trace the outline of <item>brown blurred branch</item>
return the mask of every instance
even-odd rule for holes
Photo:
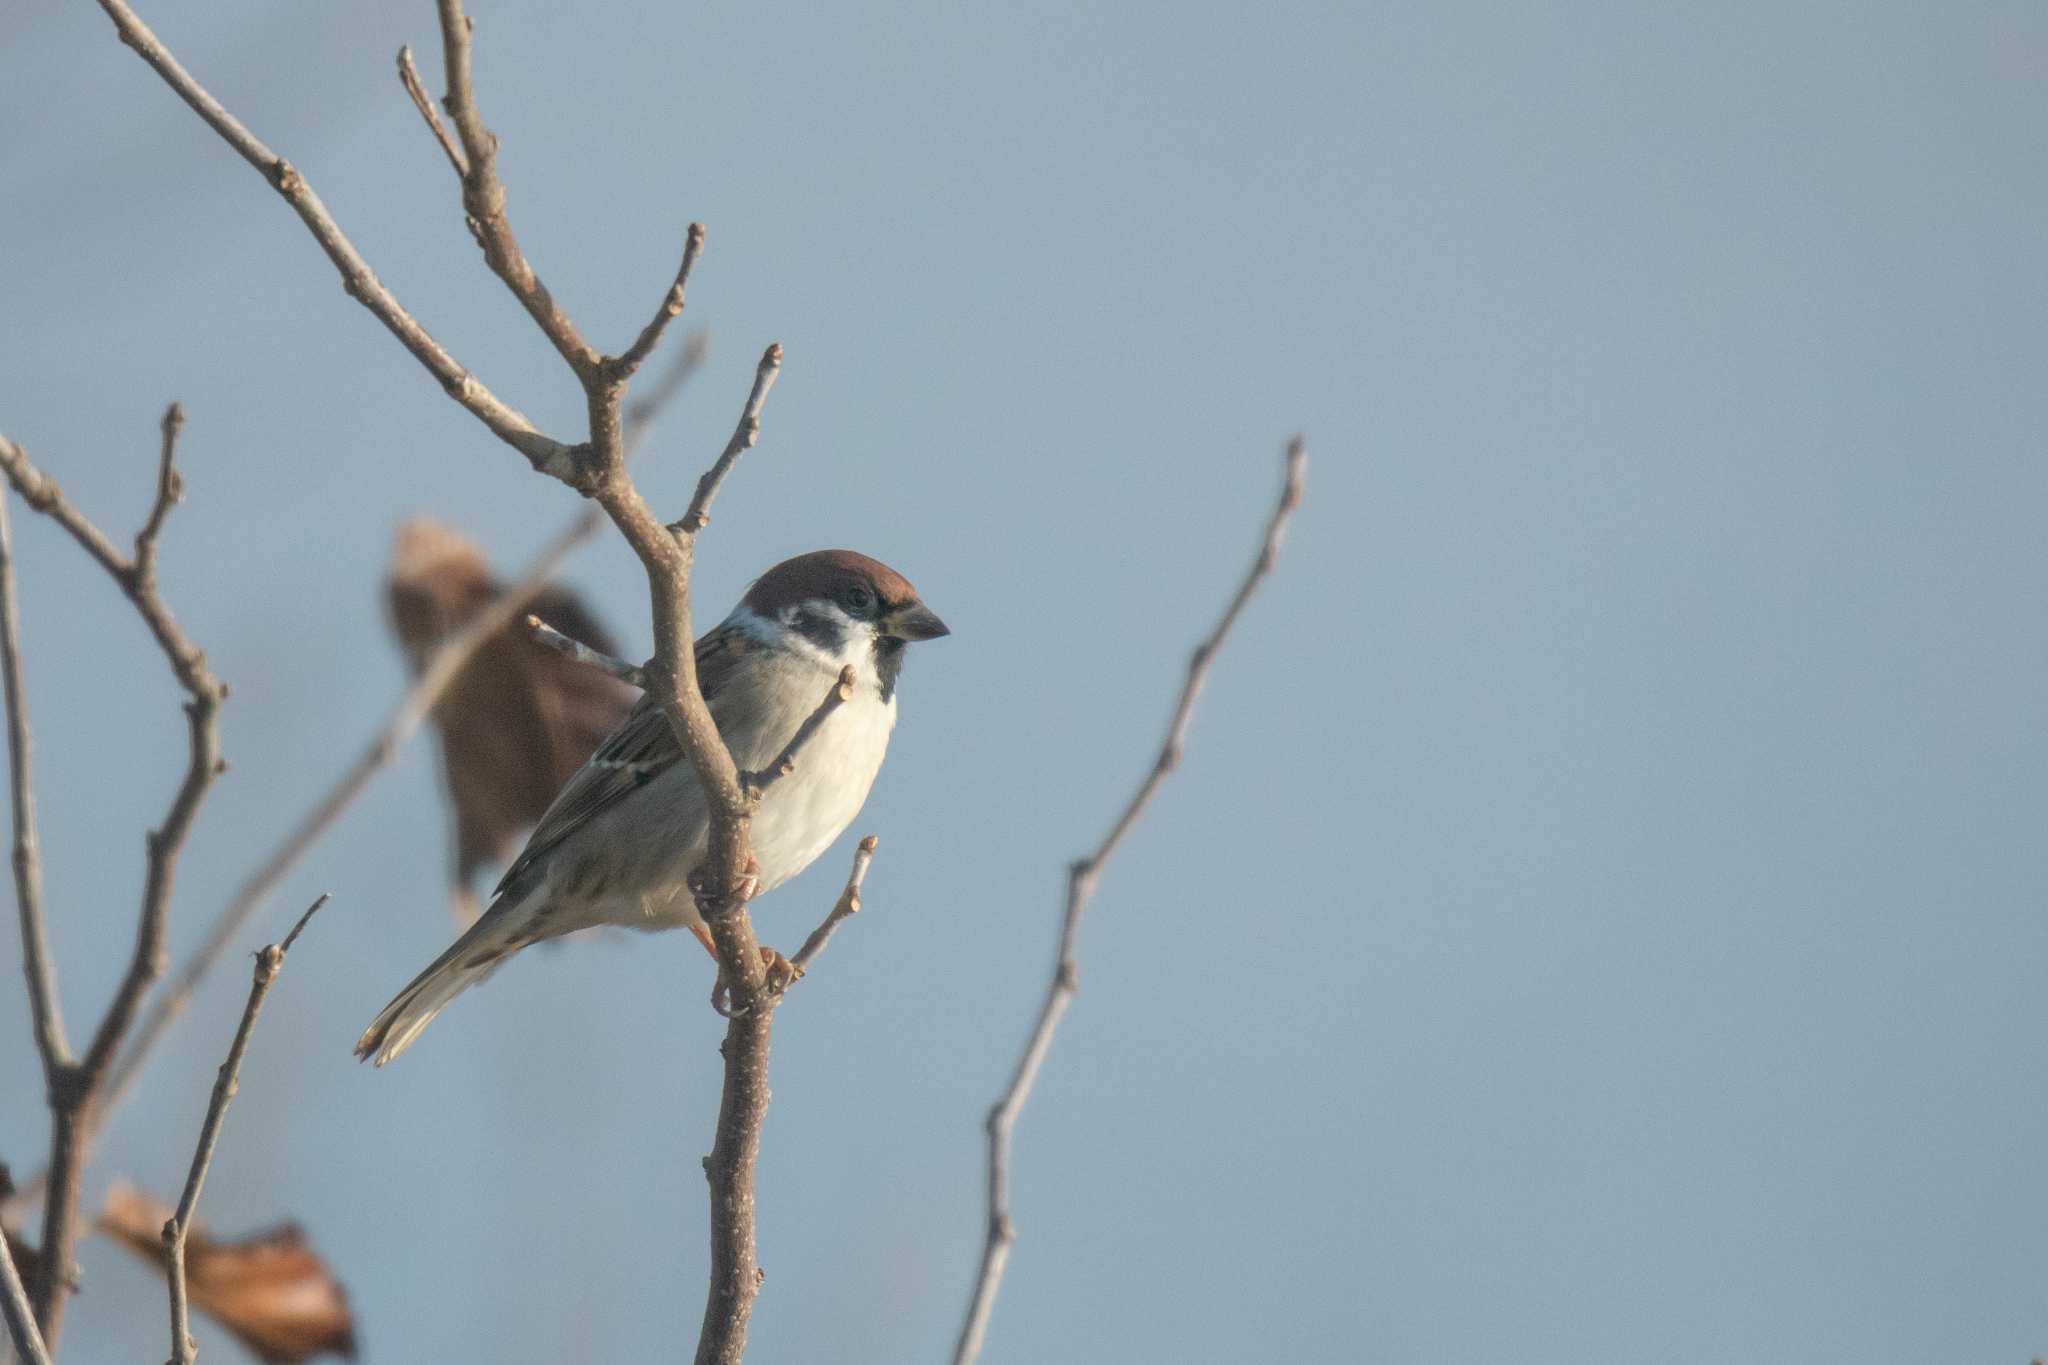
[[[46,1076],[70,1064],[70,1050],[63,1023],[54,962],[47,940],[32,764],[32,737],[27,714],[19,635],[19,608],[15,583],[8,498],[0,493],[0,673],[4,673],[14,837],[12,860],[33,1031]]]
[[[50,1358],[36,1321],[20,1271],[15,1260],[9,1237],[0,1232],[0,1315],[4,1317],[15,1353],[23,1365],[50,1365]]]
[[[30,1294],[46,1343],[54,1351],[68,1294],[82,1171],[102,1114],[100,1106],[109,1069],[132,1024],[144,994],[162,972],[169,905],[178,859],[204,796],[225,765],[219,749],[218,712],[227,691],[163,602],[155,576],[157,538],[180,489],[174,450],[183,414],[175,402],[165,411],[156,499],[135,542],[134,558],[125,558],[13,441],[0,438],[0,468],[25,502],[63,527],[112,577],[156,640],[187,697],[188,763],[162,823],[148,835],[144,885],[134,945],[124,974],[80,1061],[50,1050],[44,1058],[53,1133],[40,1256]],[[44,979],[54,1007],[54,976]],[[9,702],[19,702],[15,688],[9,687]]]
[[[987,1115],[987,1229],[981,1263],[954,1354],[955,1365],[967,1365],[978,1357],[1016,1234],[1009,1206],[1009,1173],[1012,1136],[1017,1117],[1032,1090],[1059,1023],[1078,988],[1077,931],[1105,864],[1143,813],[1166,776],[1177,766],[1197,700],[1215,656],[1250,598],[1273,566],[1301,494],[1305,463],[1303,441],[1298,435],[1286,447],[1283,489],[1268,522],[1260,551],[1214,629],[1195,649],[1165,737],[1153,765],[1095,850],[1071,864],[1055,967],[1047,991],[1008,1086]]]
[[[7,494],[0,492],[0,673],[4,673],[14,834],[13,864],[33,1031],[46,1078],[68,1063],[69,1049],[63,1027],[54,970],[45,929],[31,759],[31,742],[21,670],[17,601]],[[28,1365],[48,1365],[49,1359],[30,1300],[4,1231],[0,1228],[0,1302],[17,1356]],[[12,1184],[0,1173],[0,1190]]]
[[[645,687],[644,674],[639,667],[608,655],[558,631],[536,615],[528,614],[525,619],[525,625],[534,641],[579,663],[598,670],[636,687]]]
[[[162,1227],[168,1271],[172,1348],[171,1365],[190,1365],[197,1348],[189,1333],[185,1248],[188,1232],[231,1100],[237,1089],[237,1078],[260,1010],[289,950],[314,914],[329,900],[323,892],[303,914],[283,941],[266,946],[257,954],[250,994],[225,1060],[219,1069],[176,1214]]]

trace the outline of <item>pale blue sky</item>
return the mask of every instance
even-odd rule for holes
[[[479,4],[478,84],[523,238],[546,279],[596,338],[618,347],[660,298],[690,218],[710,226],[686,321],[713,329],[713,362],[643,460],[643,487],[675,509],[730,427],[761,345],[789,347],[762,444],[727,485],[701,555],[699,610],[719,616],[753,574],[791,551],[847,543],[901,567],[957,631],[910,660],[895,752],[855,831],[882,835],[867,903],[779,1018],[763,1182],[759,1360],[934,1361],[950,1347],[980,1236],[981,1122],[1043,985],[1064,861],[1095,836],[1148,757],[1184,658],[1251,550],[1288,431],[1310,434],[1311,488],[1286,561],[1213,679],[1184,768],[1107,878],[1085,940],[1084,989],[1018,1137],[1018,1247],[988,1361],[2008,1361],[2048,1350],[2044,775],[2044,14],[2033,4],[603,7]],[[571,499],[482,431],[352,301],[284,206],[80,5],[0,16],[0,423],[110,527],[141,515],[162,403],[185,400],[187,499],[164,548],[172,600],[236,690],[224,723],[234,769],[206,809],[178,888],[179,946],[366,736],[401,683],[376,596],[391,527],[421,510],[460,522],[513,563],[567,515]],[[226,1231],[298,1215],[350,1284],[369,1361],[673,1358],[702,1311],[705,1151],[718,1086],[706,964],[687,936],[590,942],[522,958],[380,1073],[347,1051],[368,1016],[443,943],[441,819],[426,750],[416,748],[345,821],[248,940],[255,948],[319,889],[334,893],[271,1001],[203,1209]],[[447,171],[390,72],[401,41],[439,63],[430,5],[144,5],[186,64],[309,177],[391,287],[483,379],[558,435],[577,433],[577,391],[468,241]],[[46,527],[18,517],[52,909],[74,1031],[100,1008],[131,929],[143,827],[167,797],[182,742],[169,680],[107,585]],[[215,980],[117,1125],[92,1176],[174,1186],[246,982],[238,967]],[[131,1258],[95,1243],[66,1344],[75,1360],[150,1359],[165,1335],[160,1292]],[[12,932],[1,938],[0,1158],[32,1168],[45,1141]],[[569,575],[644,650],[644,587],[627,551],[606,538]],[[788,948],[823,914],[847,847],[757,907],[765,937]]]

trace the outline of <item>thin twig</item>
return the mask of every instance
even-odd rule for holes
[[[445,392],[482,421],[493,433],[524,455],[535,469],[582,488],[582,470],[578,450],[541,433],[527,417],[501,400],[447,352],[383,285],[297,168],[264,144],[176,61],[170,51],[124,0],[98,0],[120,36],[160,77],[291,205],[341,275],[345,291],[365,307],[431,372]]]
[[[675,279],[654,316],[626,351],[606,362],[606,370],[613,378],[630,377],[652,352],[669,323],[684,310],[688,279],[705,240],[705,227],[700,223],[691,223],[687,232],[684,253]]]
[[[32,763],[32,743],[22,671],[18,605],[7,494],[0,491],[0,673],[4,673],[13,820],[13,870],[23,950],[23,960],[36,1045],[46,1076],[61,1073],[72,1061],[63,1021],[55,964],[47,939]]]
[[[856,676],[855,670],[851,664],[843,666],[838,676],[818,705],[806,718],[776,759],[765,769],[743,775],[743,783],[756,801],[775,783],[795,770],[798,755],[832,713],[854,697]]]
[[[468,174],[466,159],[440,119],[419,77],[409,46],[403,44],[397,54],[397,67],[402,84],[417,110],[432,132],[458,178],[466,178]]]
[[[133,1024],[144,994],[162,972],[169,907],[178,859],[205,795],[225,765],[219,747],[218,712],[227,691],[163,601],[154,576],[154,542],[176,491],[175,440],[183,418],[174,404],[165,416],[157,499],[137,541],[137,558],[126,560],[14,442],[0,438],[0,468],[24,500],[68,531],[109,573],[152,633],[187,697],[188,762],[164,819],[148,837],[144,884],[133,951],[117,988],[80,1062],[45,1068],[52,1124],[51,1155],[41,1251],[30,1295],[47,1345],[55,1350],[69,1289],[82,1171],[102,1114],[98,1103],[113,1060]]]
[[[708,524],[711,505],[722,483],[739,457],[756,443],[760,428],[760,413],[768,392],[778,375],[784,352],[780,344],[771,344],[764,352],[759,363],[751,392],[730,440],[714,465],[701,477],[686,513],[671,529],[680,534],[693,535]]]
[[[446,92],[443,102],[466,154],[468,169],[463,179],[463,200],[473,231],[489,265],[512,292],[578,377],[587,381],[596,376],[602,357],[586,340],[565,311],[558,307],[521,249],[506,214],[506,190],[496,171],[497,138],[484,124],[476,105],[471,63],[472,23],[459,0],[436,0],[443,40]]]
[[[593,648],[556,630],[536,615],[527,614],[524,624],[536,643],[562,654],[578,663],[598,670],[636,687],[645,688],[645,678],[641,668]]]
[[[6,1236],[0,1232],[0,1313],[4,1316],[11,1341],[22,1365],[50,1365],[50,1357],[42,1337],[23,1281]]]
[[[987,1114],[987,1232],[979,1270],[953,1357],[955,1365],[967,1365],[978,1357],[1016,1234],[1009,1208],[1009,1170],[1012,1134],[1020,1110],[1029,1097],[1060,1020],[1078,988],[1077,938],[1080,922],[1105,865],[1179,761],[1195,704],[1216,654],[1250,598],[1274,564],[1301,493],[1306,457],[1299,435],[1286,448],[1283,489],[1268,522],[1260,551],[1212,632],[1195,649],[1164,740],[1153,765],[1096,850],[1071,864],[1056,962],[1050,984],[1007,1089]]]
[[[243,881],[148,1011],[131,1042],[113,1068],[100,1109],[102,1126],[125,1101],[140,1073],[205,978],[292,871],[374,779],[392,764],[478,649],[529,603],[557,574],[566,557],[605,524],[599,508],[585,506],[576,513],[520,571],[512,583],[461,629],[443,640],[426,659],[418,675],[359,754]],[[683,351],[626,419],[627,456],[642,448],[663,408],[701,366],[707,346],[701,333],[688,338]],[[43,1191],[47,1169],[26,1180],[12,1197],[0,1202],[0,1211],[19,1208]]]
[[[302,915],[282,943],[271,944],[257,953],[250,994],[225,1060],[218,1072],[186,1181],[175,1214],[163,1227],[168,1273],[172,1346],[171,1365],[190,1365],[197,1348],[189,1333],[185,1253],[186,1241],[231,1099],[237,1091],[237,1078],[262,1005],[294,941],[329,897],[323,892]]]
[[[136,536],[133,560],[137,577],[146,580],[153,577],[157,543],[170,510],[182,497],[182,478],[175,464],[176,444],[185,420],[181,405],[174,401],[168,405],[160,421],[161,439],[157,491],[150,512]]]
[[[848,880],[824,921],[808,936],[798,953],[788,961],[800,977],[835,933],[840,923],[862,909],[861,889],[878,844],[878,837],[871,834],[862,838],[857,846]]]

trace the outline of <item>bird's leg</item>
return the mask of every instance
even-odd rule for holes
[[[718,960],[717,948],[708,926],[701,921],[689,925],[689,930],[692,934],[702,945],[715,962]]]
[[[757,945],[771,989],[779,991],[804,975],[804,971],[768,945]],[[700,922],[689,926],[690,932],[704,947],[714,961],[718,961],[718,952],[714,938],[707,926]]]

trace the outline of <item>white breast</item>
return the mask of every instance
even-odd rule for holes
[[[799,874],[840,836],[858,813],[880,769],[896,717],[895,699],[881,700],[872,678],[859,678],[852,698],[838,706],[802,746],[793,772],[775,779],[766,791],[752,824],[752,844],[764,892]],[[827,693],[835,674],[800,656],[773,670],[763,699],[768,703],[753,723],[732,725],[726,734],[736,760],[744,769],[757,770],[772,764]]]

